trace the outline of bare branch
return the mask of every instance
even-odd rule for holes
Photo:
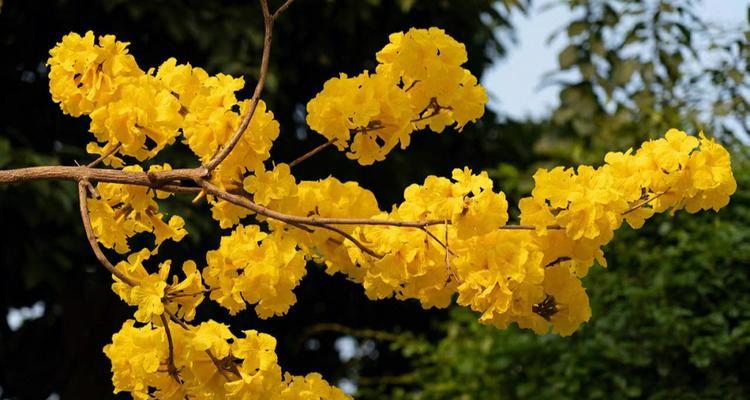
[[[658,194],[653,197],[646,200],[631,207],[622,214],[624,216],[648,204],[669,192],[669,188],[667,190]]]
[[[328,225],[322,224],[324,225],[315,225],[321,228],[329,230],[337,233],[353,243],[361,250],[366,253],[370,255],[379,259],[381,259],[385,256],[372,250],[367,247],[358,240],[348,233],[344,231],[339,228]]]
[[[165,314],[161,314],[160,317],[164,328],[168,343],[168,352],[167,367],[169,375],[179,384],[183,384],[179,377],[178,370],[174,363],[174,348],[173,341],[167,318]]]
[[[563,262],[571,261],[571,258],[569,257],[559,257],[545,265],[545,268],[549,268],[554,266]]]
[[[87,167],[91,168],[95,167],[100,163],[105,160],[105,159],[119,150],[122,144],[118,143],[112,148],[101,155],[96,159],[90,163],[86,165]]]
[[[294,0],[288,0],[283,4],[273,13],[272,18],[274,20],[278,19],[280,15],[284,13],[289,7]]]
[[[290,215],[278,212],[260,205],[244,197],[224,191],[204,179],[205,173],[201,168],[181,169],[159,172],[163,173],[158,180],[151,179],[152,175],[145,172],[127,171],[111,169],[90,168],[81,166],[44,166],[5,170],[0,170],[0,184],[12,184],[31,181],[44,180],[55,180],[103,182],[143,186],[175,193],[198,193],[202,191],[250,210],[267,217],[291,224],[316,226],[331,225],[373,225],[420,228],[435,225],[444,224],[444,220],[406,221],[379,219],[361,218],[336,218],[306,217]],[[506,225],[498,228],[505,230],[535,230],[535,226],[525,225]],[[163,182],[181,182],[192,181],[201,187],[193,187]],[[547,229],[559,230],[564,228],[557,225],[550,225]]]
[[[264,19],[264,41],[260,69],[257,83],[249,106],[240,124],[227,144],[203,166],[209,173],[225,160],[240,140],[251,120],[257,107],[262,91],[264,87],[269,65],[270,52],[272,41],[272,31],[274,19],[270,14],[268,6],[267,0],[260,0],[262,10]]]
[[[451,255],[455,256],[455,255],[450,249],[447,244],[447,239],[448,235],[447,230],[448,221],[446,219],[443,223],[445,224],[446,234],[445,232],[446,241],[445,243],[442,241],[425,227],[421,227],[420,230],[424,231],[426,234],[434,240],[442,247]]]
[[[146,172],[126,171],[111,169],[92,168],[81,166],[39,166],[0,171],[0,184],[10,184],[40,180],[58,180],[100,182],[127,184],[152,187],[156,188],[163,185],[167,182],[179,180],[194,181],[206,176],[200,168],[184,169],[178,169],[166,171],[160,171],[158,175],[154,173],[150,174]]]
[[[334,138],[329,140],[325,143],[318,146],[289,163],[289,167],[291,168],[297,165],[322,151],[336,142],[337,138]]]

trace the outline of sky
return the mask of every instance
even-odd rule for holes
[[[512,18],[518,37],[518,42],[509,48],[507,57],[498,61],[482,76],[482,81],[490,96],[489,107],[505,115],[516,118],[545,116],[558,102],[559,87],[551,86],[541,87],[540,83],[545,73],[557,69],[557,55],[565,43],[564,36],[547,46],[546,42],[550,34],[570,21],[573,15],[567,7],[557,6],[542,10],[549,1],[537,1],[527,16],[517,11]],[[750,0],[703,0],[699,7],[700,12],[706,17],[707,21],[724,27],[740,26],[746,23],[747,8],[750,4]]]

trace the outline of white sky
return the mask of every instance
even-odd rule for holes
[[[541,87],[542,75],[557,68],[557,55],[566,42],[563,36],[548,46],[546,42],[550,34],[566,24],[573,17],[567,7],[558,6],[542,11],[543,7],[548,1],[537,2],[527,16],[517,12],[511,19],[517,28],[518,44],[509,49],[507,57],[496,62],[481,78],[490,95],[489,107],[505,115],[517,118],[545,116],[558,102],[557,95],[560,88],[552,86]],[[709,22],[726,28],[743,26],[746,22],[747,9],[750,0],[704,0],[698,9]]]

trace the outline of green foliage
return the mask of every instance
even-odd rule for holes
[[[542,154],[557,158],[566,157],[560,149],[579,143],[589,150],[603,151],[614,148],[625,148],[658,135],[675,126],[694,132],[703,130],[717,136],[741,136],[746,138],[750,131],[747,121],[750,117],[750,79],[748,59],[750,30],[734,31],[708,25],[696,11],[697,0],[644,0],[640,1],[560,0],[551,4],[561,7],[569,7],[577,17],[561,28],[551,39],[564,34],[568,44],[558,55],[559,69],[549,76],[561,82],[560,104],[551,117],[558,131],[547,135],[547,146]],[[575,162],[592,162],[599,159],[599,153],[577,154],[569,152]]]

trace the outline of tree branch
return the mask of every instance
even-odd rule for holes
[[[226,159],[240,140],[251,120],[257,107],[265,82],[267,75],[269,64],[270,51],[272,42],[272,30],[275,17],[270,14],[267,0],[260,0],[264,21],[264,43],[262,53],[261,63],[258,80],[249,106],[240,124],[227,144],[203,166],[209,173],[215,169],[218,165]],[[281,12],[287,8],[290,4],[284,4]]]
[[[95,167],[104,160],[108,157],[116,152],[120,148],[122,144],[118,143],[113,147],[112,148],[101,155],[96,159],[90,163],[86,165],[86,166],[90,168]]]
[[[81,166],[41,166],[7,170],[0,170],[0,184],[11,184],[41,180],[51,180],[103,182],[144,186],[159,190],[177,193],[198,193],[202,191],[232,203],[246,208],[258,214],[290,224],[305,225],[323,227],[323,225],[371,225],[422,228],[428,226],[444,224],[444,220],[405,221],[364,218],[339,218],[305,217],[281,213],[260,205],[244,197],[226,192],[204,179],[205,175],[201,168],[179,169],[159,172],[165,174],[159,179],[152,179],[152,175],[145,172],[127,171],[111,169],[92,168]],[[506,225],[499,228],[505,230],[534,230],[535,226],[525,225]],[[193,187],[174,184],[167,184],[163,182],[181,182],[192,181],[201,187]],[[546,229],[558,230],[563,228],[553,224]]]
[[[274,20],[278,19],[280,15],[284,13],[289,7],[294,0],[288,0],[283,4],[273,13],[272,18]]]
[[[289,163],[289,167],[291,168],[297,165],[311,157],[322,151],[336,142],[337,138],[333,138],[309,151],[296,159]]]
[[[168,324],[168,319],[163,312],[160,316],[164,328],[168,343],[168,352],[167,367],[169,375],[179,384],[183,384],[178,374],[178,370],[174,363],[174,348],[172,336]]]
[[[325,225],[317,225],[321,228],[329,230],[339,234],[356,245],[359,249],[368,254],[379,259],[383,259],[384,255],[376,252],[374,250],[370,249],[363,244],[358,240],[348,233],[336,227],[323,224]]]
[[[646,200],[631,207],[622,214],[624,216],[648,204],[669,192],[669,189],[666,190]]]
[[[153,173],[96,168],[81,166],[39,166],[0,171],[0,184],[12,184],[40,180],[58,180],[100,182],[105,182],[146,186],[157,188],[170,181],[181,180],[195,181],[206,176],[200,168],[180,169],[161,171],[157,174]]]
[[[90,245],[96,257],[103,266],[113,275],[123,282],[130,286],[135,286],[135,282],[131,280],[112,265],[103,253],[98,243],[92,228],[87,203],[88,198],[87,193],[87,181],[81,180],[78,184],[78,188],[80,207],[80,211],[85,232]]]

